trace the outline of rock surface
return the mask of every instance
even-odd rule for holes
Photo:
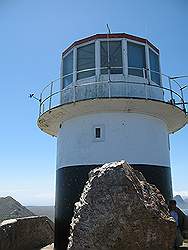
[[[54,244],[50,244],[52,245],[49,245],[41,249],[42,250],[53,250],[54,248]]]
[[[75,204],[75,210],[71,225],[71,235],[69,239],[68,250],[83,250],[87,249],[94,250],[124,250],[128,249],[135,250],[168,250],[172,249],[175,236],[176,225],[170,216],[164,199],[157,188],[153,185],[148,184],[142,174],[132,168],[123,161],[106,164],[89,172],[89,178],[85,186],[79,202]]]
[[[0,224],[0,250],[32,250],[37,248],[40,249],[40,248],[52,243],[53,242],[54,234],[54,228],[53,224],[47,217],[43,217],[33,216],[34,217],[21,218],[4,221]]]

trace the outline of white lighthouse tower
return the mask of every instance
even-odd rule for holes
[[[73,213],[74,202],[78,201],[90,170],[107,162],[125,160],[136,169],[142,172],[148,181],[156,185],[168,201],[172,196],[172,186],[171,182],[169,134],[181,129],[187,122],[186,110],[181,88],[174,85],[170,78],[161,74],[160,65],[159,50],[146,39],[122,33],[123,34],[98,34],[75,42],[62,53],[62,65],[59,88],[58,79],[46,86],[41,94],[40,105],[40,113],[37,125],[48,134],[57,137],[57,164],[56,187],[55,250],[67,249],[70,224]]]

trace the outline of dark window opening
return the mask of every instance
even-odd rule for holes
[[[97,127],[96,129],[95,127],[95,137],[97,138],[101,138],[101,128]]]

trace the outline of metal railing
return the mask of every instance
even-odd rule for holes
[[[96,72],[105,69],[109,69],[108,67],[104,67],[99,69],[94,68],[86,70],[83,70],[71,73],[58,78],[52,81],[44,87],[40,95],[40,99],[39,116],[57,106],[69,103],[87,99],[102,98],[110,98],[121,97],[130,98],[153,99],[164,102],[169,103],[182,109],[186,114],[188,103],[184,100],[184,96],[183,89],[179,83],[176,80],[169,76],[158,72],[143,68],[139,68],[129,67],[128,69],[135,69],[135,75],[125,74],[123,72],[123,67],[110,67],[110,70],[122,69],[121,80],[112,79],[116,78],[116,74],[111,74],[105,79],[106,74],[101,74],[97,75]],[[87,78],[80,79],[72,82],[67,86],[63,89],[63,82],[66,77],[72,76],[72,79],[74,79],[73,75],[85,72],[89,72],[94,71],[94,75]],[[151,80],[151,74],[153,73],[159,75],[160,81],[160,85]],[[139,81],[129,80],[136,76],[136,77],[140,76]],[[133,87],[133,90],[131,94],[127,92],[129,87]],[[117,94],[117,88],[122,89],[122,93]],[[140,94],[136,94],[136,89],[140,88]],[[90,94],[83,95],[80,93],[85,91]],[[91,94],[92,90],[94,92]]]

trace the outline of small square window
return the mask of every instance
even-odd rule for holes
[[[104,141],[104,125],[96,125],[94,126],[93,127],[93,141],[97,142],[100,141]]]
[[[100,127],[96,127],[95,130],[95,138],[101,138],[101,128]]]

